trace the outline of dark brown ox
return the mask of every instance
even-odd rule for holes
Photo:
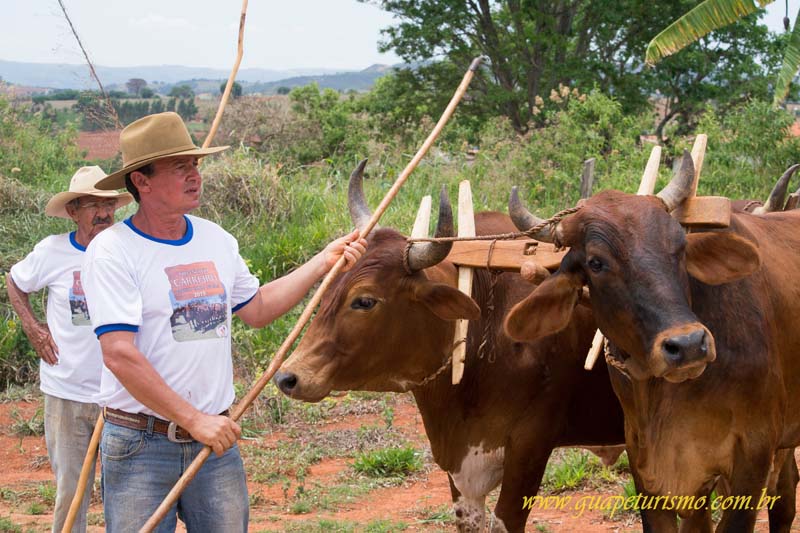
[[[444,259],[450,246],[414,246],[409,253],[410,274],[402,267],[406,238],[395,230],[383,227],[370,234],[367,251],[354,268],[336,280],[322,302],[320,310],[294,353],[276,376],[276,383],[289,397],[317,402],[334,390],[413,391],[436,463],[448,473],[459,532],[484,532],[486,495],[501,483],[501,491],[491,521],[491,532],[523,531],[530,509],[523,508],[524,498],[536,495],[550,453],[556,446],[621,444],[623,440],[622,412],[610,386],[604,363],[587,373],[581,363],[591,343],[594,328],[585,309],[578,309],[575,322],[558,334],[534,343],[514,342],[502,332],[502,319],[508,310],[530,292],[531,286],[514,273],[498,274],[491,299],[491,276],[486,270],[475,270],[473,300],[457,290],[457,267]],[[455,325],[456,318],[470,318],[465,371],[461,384],[451,385],[450,367],[444,364],[452,353]],[[475,216],[478,234],[509,232],[515,229],[507,214],[481,212]],[[353,175],[351,210],[356,225],[369,218],[361,191],[360,168]],[[452,233],[452,217],[448,201],[441,198],[438,235]],[[478,348],[488,327],[487,343],[480,357]],[[423,384],[441,368],[445,371]]]
[[[610,190],[590,198],[579,212],[563,220],[550,236],[570,248],[559,269],[508,314],[505,330],[514,338],[528,340],[545,338],[571,322],[579,292],[587,285],[595,318],[610,343],[611,381],[625,413],[626,446],[637,487],[644,495],[668,497],[644,512],[645,531],[676,531],[676,511],[683,519],[681,531],[711,531],[710,511],[675,497],[708,498],[713,487],[730,496],[749,498],[749,506],[740,504],[724,512],[717,532],[752,532],[762,491],[781,496],[769,511],[770,531],[789,531],[795,512],[795,487],[799,476],[790,448],[800,443],[800,212],[790,211],[760,215],[733,212],[730,229],[687,234],[669,212],[686,199],[694,173],[691,157],[684,153],[681,170],[659,197],[632,195]],[[539,220],[514,205],[515,221],[528,228]]]

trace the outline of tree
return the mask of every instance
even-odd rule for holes
[[[644,52],[648,39],[691,5],[693,0],[679,0],[659,4],[657,9],[647,0],[469,0],[381,0],[380,5],[398,21],[394,26],[382,30],[381,51],[393,50],[408,63],[419,66],[400,80],[424,89],[416,103],[434,109],[442,109],[473,57],[483,55],[487,60],[469,90],[482,95],[463,104],[465,112],[481,119],[488,116],[505,115],[517,132],[524,133],[532,126],[543,125],[547,114],[542,112],[552,91],[560,84],[586,92],[594,87],[618,99],[626,113],[639,111],[649,106],[649,98],[654,94],[662,94],[677,102],[696,96],[686,89],[698,60],[687,62],[677,61],[669,71],[655,73],[644,69]],[[768,37],[746,44],[746,37],[736,32],[728,32],[723,42],[712,39],[703,45],[705,50],[728,46],[748,50],[733,59],[704,64],[700,80],[733,79],[736,73],[745,72],[749,78],[763,78],[767,60]],[[684,120],[686,114],[677,114],[678,120]]]
[[[185,84],[172,87],[168,95],[169,96],[177,98],[194,98],[195,95],[193,89],[188,85]]]
[[[140,92],[140,96],[143,98],[149,99],[154,97],[155,93],[151,88],[145,87]]]
[[[178,101],[177,112],[185,121],[191,120],[195,116],[198,111],[193,99],[182,99]]]
[[[234,81],[231,91],[231,95],[235,98],[239,98],[242,94],[242,87],[239,83]],[[227,81],[220,84],[220,93],[223,94],[227,86]]]
[[[750,0],[705,0],[673,23],[656,36],[648,45],[646,58],[648,64],[653,65],[702,38],[713,31],[727,26],[742,19],[752,18],[751,15],[758,12],[758,7]],[[781,70],[776,79],[773,102],[776,106],[781,103],[789,92],[791,83],[800,66],[800,31],[798,24],[800,13],[798,13],[792,33],[787,44]],[[757,0],[758,5],[762,8],[775,0]],[[789,30],[789,19],[784,17],[784,29]]]
[[[291,88],[287,86],[281,86],[277,88],[276,93],[279,95],[287,95],[291,92]]]
[[[126,83],[126,87],[129,93],[139,96],[141,92],[147,85],[147,82],[143,79],[139,78],[131,78]]]

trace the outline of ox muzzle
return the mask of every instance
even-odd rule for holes
[[[665,330],[656,336],[651,349],[650,362],[652,373],[655,377],[662,377],[670,382],[677,383],[700,376],[706,368],[707,364],[715,360],[716,354],[714,338],[710,331],[700,323],[694,322]]]

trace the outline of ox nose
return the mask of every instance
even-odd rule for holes
[[[663,340],[661,346],[662,353],[665,360],[670,364],[674,366],[680,366],[700,361],[706,360],[709,354],[709,347],[708,338],[705,329],[701,328],[697,328],[692,331],[672,336]]]
[[[274,380],[277,387],[285,394],[291,396],[292,393],[298,382],[297,376],[293,373],[289,372],[278,371],[275,375]]]

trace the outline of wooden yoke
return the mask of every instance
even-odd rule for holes
[[[429,235],[429,229],[431,213],[432,199],[431,195],[427,195],[422,198],[417,214],[411,234],[411,238],[427,238]]]
[[[465,180],[460,183],[458,203],[458,237],[475,237],[475,226],[472,195],[469,181]],[[463,376],[466,352],[466,345],[469,321],[465,319],[458,319],[456,323],[452,364],[452,384],[459,384]],[[458,289],[469,297],[471,295],[473,276],[473,268],[466,266],[458,266]]]
[[[703,166],[707,140],[707,134],[697,134],[691,153],[695,168],[695,177],[692,187],[692,194],[673,212],[673,216],[685,227],[701,229],[708,228],[723,228],[730,226],[731,203],[728,198],[711,196],[707,197],[697,197],[696,193],[700,175]]]

